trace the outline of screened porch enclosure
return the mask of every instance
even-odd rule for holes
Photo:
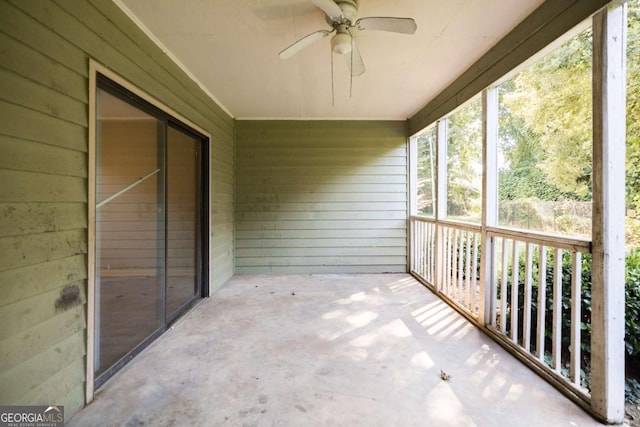
[[[504,96],[501,92],[504,79],[490,85],[464,106],[439,118],[424,130],[415,134],[410,141],[410,176],[411,214],[409,220],[409,270],[418,279],[531,368],[597,417],[608,422],[621,422],[624,412],[624,215],[625,78],[625,5],[611,5],[585,24],[591,27],[577,35],[592,44],[590,74],[593,105],[588,104],[587,118],[592,122],[592,140],[590,144],[592,201],[577,204],[590,226],[586,231],[579,218],[574,220],[574,233],[563,233],[540,222],[518,223],[512,205],[505,208],[499,174],[506,162],[500,148],[505,145],[503,126]],[[468,198],[461,201],[452,196],[452,180],[461,179],[455,163],[474,142],[479,164],[469,166],[465,190]],[[466,124],[466,147],[460,148],[456,141],[462,108],[476,113],[476,120]],[[477,131],[476,140],[469,136]]]
[[[458,21],[458,39],[472,28],[487,49],[459,51],[438,39],[410,48],[411,65],[424,65],[414,53],[439,59],[443,51],[461,61],[459,69],[437,64],[446,79],[436,85],[432,74],[419,72],[417,86],[392,72],[394,80],[422,98],[412,101],[397,91],[384,100],[403,108],[390,115],[377,115],[358,84],[374,76],[392,61],[379,54],[382,64],[354,82],[353,97],[335,98],[353,114],[319,114],[322,101],[299,89],[322,87],[328,100],[330,78],[304,85],[295,78],[284,82],[286,89],[304,95],[293,116],[279,113],[271,96],[260,96],[242,87],[217,50],[206,50],[211,71],[228,70],[223,83],[250,106],[261,104],[269,114],[249,114],[220,103],[224,91],[200,84],[196,72],[177,62],[145,22],[122,8],[127,0],[25,2],[0,0],[3,70],[0,172],[4,184],[1,196],[0,333],[0,403],[7,405],[64,405],[67,421],[104,405],[107,388],[115,392],[104,413],[128,417],[121,423],[152,424],[157,410],[170,415],[165,424],[177,421],[188,399],[194,416],[217,411],[221,426],[244,415],[257,420],[266,402],[261,380],[272,378],[269,416],[299,414],[302,425],[363,415],[373,425],[394,425],[400,412],[409,418],[402,425],[421,425],[446,411],[453,426],[472,418],[479,426],[517,418],[521,425],[550,416],[550,407],[585,425],[624,421],[624,280],[625,0],[573,0],[512,2],[510,20],[482,10],[484,2],[450,2],[446,8],[473,6],[470,22],[501,24],[494,38]],[[579,224],[585,235],[550,233],[516,221],[524,211],[511,205],[509,221],[500,221],[500,93],[504,77],[520,68],[587,18],[593,53],[582,58],[590,78],[581,112],[589,111],[589,118],[565,127],[589,129],[589,182],[592,198],[572,206],[590,219]],[[97,73],[112,78],[207,138],[199,155],[186,140],[178,154],[155,136],[134,146],[118,135],[117,126],[156,123],[114,115],[101,122],[96,115]],[[303,30],[302,26],[281,25],[259,13],[236,14],[238,5],[224,5],[230,16],[261,18],[242,35],[262,46],[262,35]],[[431,128],[430,196],[417,198],[416,140]],[[457,143],[456,152],[476,159],[470,174],[448,165],[447,140],[454,134],[471,144]],[[96,174],[96,126],[114,135],[115,153],[101,152],[109,173]],[[126,306],[117,283],[125,276],[150,304],[144,307],[133,297]],[[272,88],[270,78],[284,76],[244,62],[242,68],[264,87]],[[133,351],[141,351],[123,371],[102,384],[93,381]],[[470,133],[449,119],[469,103],[476,118]],[[119,166],[133,159],[124,151],[144,146],[152,153],[139,169]],[[226,18],[231,30],[219,45],[238,53],[237,24]],[[448,210],[449,180],[466,191]],[[404,2],[431,18],[434,2]],[[162,133],[187,129],[163,115]],[[269,58],[304,75],[305,67],[280,62],[275,47]],[[148,366],[133,383],[123,379],[137,367]],[[283,1],[281,11],[299,12],[297,2]],[[186,192],[195,178],[202,179],[201,193]],[[190,25],[189,32],[210,41],[211,34],[190,29],[211,27]],[[165,334],[150,346],[139,345],[156,332]],[[323,350],[326,365],[308,369]],[[96,319],[114,327],[97,334]],[[145,236],[132,246],[118,237]],[[265,2],[242,2],[254,13]],[[572,170],[575,162],[556,164],[558,171]],[[116,232],[108,228],[115,222],[132,226]],[[381,406],[389,416],[388,423],[377,417]],[[96,177],[105,187],[96,200]],[[321,18],[323,12],[307,1],[303,2]],[[199,167],[194,167],[194,155],[206,161]],[[503,6],[494,0],[485,2],[494,9]],[[247,390],[237,390],[239,375]],[[424,20],[418,28],[434,31]],[[125,346],[106,345],[117,338]],[[494,367],[497,354],[506,362]],[[299,15],[283,14],[289,23]],[[399,389],[411,381],[417,388]]]

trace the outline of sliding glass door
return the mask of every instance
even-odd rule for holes
[[[168,165],[167,176],[168,211],[167,216],[167,287],[166,303],[168,316],[173,317],[180,308],[189,303],[199,293],[199,269],[197,253],[199,252],[199,223],[196,219],[199,201],[196,189],[200,180],[199,174],[200,140],[173,127],[169,127],[167,135],[167,161]]]
[[[95,382],[98,387],[166,329],[169,324],[178,317],[203,295],[203,285],[206,281],[206,191],[206,141],[204,137],[155,107],[134,96],[110,80],[99,78],[97,94],[96,181],[96,256],[95,279],[96,288],[95,339]]]

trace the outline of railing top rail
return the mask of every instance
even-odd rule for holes
[[[416,215],[412,215],[409,217],[411,221],[412,220],[423,222],[434,223],[448,227],[460,229],[469,231],[474,232],[481,232],[481,226],[478,224],[474,224],[449,220],[436,220],[435,218]]]
[[[553,247],[587,253],[591,253],[592,243],[590,239],[579,237],[572,237],[562,236],[536,231],[526,231],[511,229],[492,227],[487,227],[486,229],[489,236],[506,238],[516,240]]]
[[[418,221],[425,222],[435,223],[436,221],[434,217],[430,217],[418,215],[412,215],[408,218],[410,218],[410,220],[414,220]]]
[[[482,231],[481,225],[461,222],[449,220],[438,220],[437,223],[444,226],[454,228],[460,229],[473,232],[478,232],[478,233]]]
[[[591,253],[592,243],[590,239],[582,237],[573,237],[557,235],[538,231],[528,230],[521,230],[497,227],[491,227],[487,226],[486,230],[489,236],[499,237],[553,247],[585,253]],[[437,220],[433,217],[429,217],[416,215],[411,215],[410,220],[437,224],[448,227],[460,229],[472,232],[481,232],[482,228],[481,225],[448,220]]]

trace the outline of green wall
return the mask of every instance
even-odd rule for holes
[[[0,0],[0,167],[0,404],[64,404],[67,418],[84,405],[86,335],[88,143],[89,58],[93,58],[212,134],[211,151],[212,226],[211,275],[214,290],[233,275],[233,237],[234,158],[233,121],[173,63],[109,0],[12,1]]]
[[[236,274],[366,273],[406,272],[407,170],[407,123],[403,121],[236,121]]]

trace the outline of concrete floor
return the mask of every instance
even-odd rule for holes
[[[519,362],[407,274],[368,275],[236,276],[190,313],[101,388],[93,403],[74,416],[68,426],[124,425],[129,426],[404,426],[592,426],[600,424]],[[447,381],[441,380],[441,369],[452,377]]]

